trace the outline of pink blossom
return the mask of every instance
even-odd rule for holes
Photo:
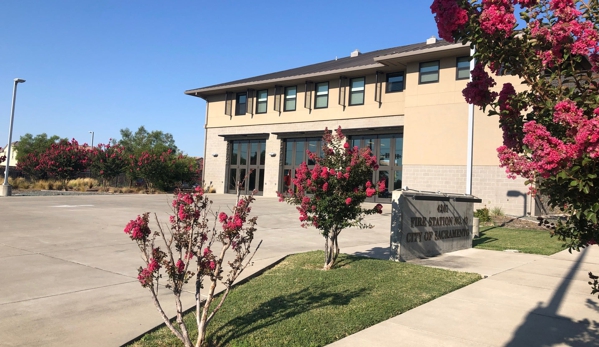
[[[515,25],[516,21],[513,11],[515,10],[509,0],[482,0],[483,8],[479,21],[482,30],[491,35],[498,33],[505,37],[509,37],[512,32]]]
[[[459,6],[457,0],[434,0],[432,5],[430,6],[431,12],[435,15],[435,19],[439,33],[439,36],[445,40],[454,43],[453,32],[462,29],[468,21],[468,12]]]
[[[346,205],[350,205],[352,201],[352,200],[349,196],[345,201]]]
[[[466,88],[463,90],[463,94],[467,102],[478,106],[482,107],[494,101],[498,94],[489,89],[497,84],[496,83],[485,70],[483,65],[478,62],[472,72],[472,81],[468,83]]]
[[[180,259],[179,259],[176,264],[177,272],[179,273],[183,273],[185,268],[185,263]]]

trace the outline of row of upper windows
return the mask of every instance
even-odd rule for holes
[[[436,61],[424,62],[419,64],[419,84],[435,83],[439,81],[439,77],[440,61]],[[365,81],[364,77],[354,78],[349,80],[349,106],[364,105]],[[314,90],[315,94],[314,105],[315,109],[328,108],[329,82],[315,83]],[[404,90],[404,72],[390,73],[386,74],[386,93],[400,92]],[[290,86],[284,88],[284,100],[283,111],[295,111],[297,104],[297,86]],[[460,57],[456,59],[456,80],[468,79],[470,75],[470,57]],[[262,114],[267,112],[268,94],[268,89],[256,91],[256,114]],[[247,112],[247,93],[237,93],[236,98],[236,102],[235,115],[245,115]]]

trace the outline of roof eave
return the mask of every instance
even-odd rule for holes
[[[244,87],[249,87],[258,85],[269,84],[299,80],[329,75],[339,75],[350,72],[370,69],[375,68],[383,67],[386,65],[379,63],[370,64],[364,65],[341,69],[322,71],[308,74],[296,75],[278,78],[261,80],[257,80],[249,82],[235,83],[217,86],[194,89],[185,91],[185,94],[203,98],[218,91],[222,91]]]
[[[458,43],[453,44],[441,46],[422,49],[413,51],[398,53],[391,54],[375,57],[374,61],[378,62],[386,66],[391,65],[395,65],[398,63],[404,65],[415,60],[419,60],[424,56],[433,56],[437,55],[442,56],[446,53],[449,53],[454,51],[459,50],[469,51],[469,46]],[[414,58],[418,57],[418,59]]]

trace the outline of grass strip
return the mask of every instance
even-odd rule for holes
[[[340,254],[339,266],[329,271],[322,271],[323,251],[316,251],[289,256],[278,265],[259,276],[235,288],[210,325],[208,331],[210,346],[228,346],[239,347],[262,346],[323,346],[409,310],[480,279],[478,274],[457,272],[414,265]],[[132,345],[138,347],[181,346],[165,326],[144,336]],[[195,327],[193,313],[185,317],[189,327]]]
[[[546,255],[550,255],[558,252],[564,249],[563,242],[559,241],[556,237],[551,237],[550,231],[538,230],[510,229],[511,228],[494,227],[481,227],[480,237],[473,240],[473,248],[503,251],[506,250],[517,250],[524,253]]]

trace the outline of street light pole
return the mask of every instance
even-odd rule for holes
[[[23,79],[15,78],[14,81],[12,101],[11,112],[11,116],[10,120],[9,131],[7,155],[5,166],[5,172],[3,185],[0,191],[0,196],[11,196],[12,191],[12,187],[8,184],[9,170],[11,153],[12,141],[12,136],[14,115],[14,111],[16,98],[17,86],[18,83],[23,83],[26,81]]]
[[[91,146],[93,149],[94,139],[94,133],[93,131],[89,131],[89,132],[91,135]]]

